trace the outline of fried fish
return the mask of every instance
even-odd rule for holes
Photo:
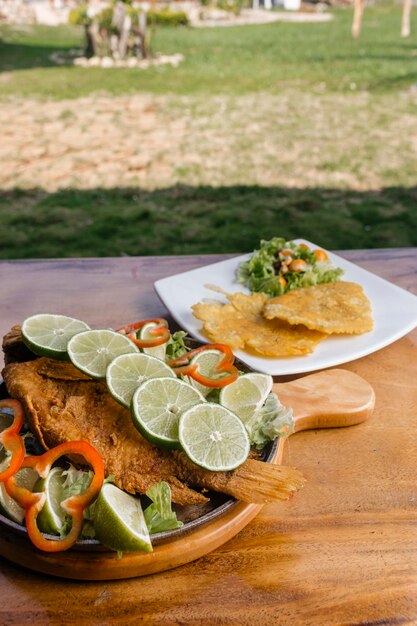
[[[71,440],[85,440],[92,444],[103,457],[106,475],[112,475],[117,486],[130,493],[144,494],[152,485],[164,479],[170,486],[173,501],[181,505],[202,503],[208,500],[202,492],[191,488],[208,489],[228,494],[246,502],[262,503],[275,500],[286,499],[303,485],[304,481],[299,471],[294,468],[278,466],[249,458],[242,466],[231,472],[212,472],[204,470],[193,464],[183,452],[159,449],[143,438],[133,425],[129,411],[117,403],[110,394],[105,383],[91,379],[68,363],[46,358],[38,358],[33,361],[8,363],[2,374],[10,396],[20,401],[23,405],[30,428],[46,449]]]

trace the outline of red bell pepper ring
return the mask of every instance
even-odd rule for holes
[[[144,320],[122,327],[116,331],[125,335],[136,345],[140,348],[148,348],[162,345],[170,339],[170,333],[167,320],[160,318],[154,318],[150,319]],[[143,340],[137,338],[137,331],[139,330],[148,323],[156,323],[154,327],[149,329],[149,334],[155,337],[154,339]]]
[[[233,365],[234,357],[232,350],[227,344],[207,344],[188,352],[184,355],[167,363],[174,370],[177,375],[186,375],[192,378],[197,382],[207,387],[218,388],[224,387],[233,382],[237,379],[239,374],[237,368]],[[215,371],[220,375],[224,373],[229,375],[213,378],[205,376],[198,371],[200,367],[198,363],[190,363],[191,359],[197,354],[208,349],[213,350],[217,350],[223,353],[223,357],[215,367]]]
[[[71,516],[72,522],[71,530],[64,538],[55,540],[46,538],[39,529],[36,522],[38,516],[44,505],[46,497],[46,492],[32,492],[23,487],[18,487],[13,475],[5,481],[6,492],[25,510],[25,518],[28,535],[32,542],[38,549],[49,552],[56,552],[68,549],[77,541],[83,526],[83,511],[98,497],[104,478],[104,466],[102,458],[92,445],[84,441],[70,441],[56,446],[40,456],[26,456],[21,467],[29,467],[35,470],[44,479],[50,470],[53,463],[63,455],[74,455],[81,456],[93,468],[94,476],[91,483],[84,493],[69,497],[61,503],[62,508]]]
[[[19,401],[11,399],[0,400],[0,409],[7,408],[13,410],[13,420],[12,424],[0,433],[0,442],[4,447],[7,452],[11,454],[7,468],[0,472],[0,482],[5,481],[16,473],[22,465],[26,452],[23,438],[19,434],[24,422],[24,413],[22,405]]]

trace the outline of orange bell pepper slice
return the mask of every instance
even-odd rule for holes
[[[104,478],[104,466],[102,458],[92,445],[84,441],[70,441],[56,446],[40,456],[26,456],[21,467],[29,467],[35,470],[41,477],[45,478],[50,470],[53,463],[64,455],[74,455],[81,456],[93,468],[94,476],[90,485],[84,493],[69,497],[61,503],[62,508],[71,516],[72,522],[71,530],[64,538],[55,540],[46,538],[39,529],[36,522],[38,516],[44,505],[46,497],[46,492],[32,492],[16,484],[14,476],[9,477],[5,482],[6,491],[25,511],[25,518],[28,535],[32,542],[38,549],[49,552],[57,552],[65,550],[74,545],[82,530],[84,509],[90,505],[99,494]]]
[[[125,335],[136,345],[140,348],[156,347],[165,343],[170,339],[170,332],[168,328],[168,322],[163,318],[153,318],[151,319],[143,320],[123,327],[118,329],[117,332]],[[137,338],[137,331],[141,329],[146,324],[147,324],[152,322],[157,325],[149,330],[149,334],[155,337],[154,339],[142,340]]]
[[[167,362],[167,365],[174,369],[176,375],[186,375],[192,378],[197,382],[207,387],[218,388],[224,387],[233,382],[238,378],[239,373],[237,369],[233,364],[234,360],[234,356],[230,346],[223,344],[207,344],[188,352],[181,357]],[[190,360],[197,354],[208,349],[215,350],[219,350],[224,355],[215,368],[216,373],[223,374],[221,373],[230,374],[219,378],[212,378],[202,375],[199,371],[199,363],[190,364]]]
[[[5,481],[16,473],[22,465],[26,452],[23,438],[19,434],[24,422],[24,413],[22,405],[19,401],[11,399],[0,400],[0,409],[7,408],[13,410],[13,420],[12,424],[0,433],[0,442],[4,447],[7,452],[11,454],[7,468],[0,472],[0,482]]]

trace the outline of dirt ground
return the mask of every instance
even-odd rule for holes
[[[241,97],[201,97],[173,98],[153,96],[109,97],[99,96],[77,100],[41,102],[33,100],[3,100],[0,109],[0,189],[35,188],[51,191],[69,187],[83,189],[137,186],[151,189],[183,182],[189,184],[243,184],[282,185],[288,187],[331,187],[357,189],[374,189],[385,185],[414,184],[417,167],[417,136],[415,130],[415,111],[417,92],[411,90],[399,95],[371,95],[367,93],[330,94],[297,92],[274,96],[261,94]]]

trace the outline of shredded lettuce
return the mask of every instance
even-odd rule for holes
[[[81,470],[76,468],[70,464],[68,468],[61,473],[64,478],[64,482],[62,483],[61,502],[70,497],[78,495],[86,491],[91,483],[93,476],[93,472]],[[89,509],[92,507],[89,507],[84,510],[84,517],[85,521],[81,535],[82,538],[92,538],[94,535],[94,530],[92,526],[92,517],[90,518]],[[63,537],[71,530],[71,516],[66,514],[63,526],[60,531],[60,536]]]
[[[78,495],[86,491],[90,485],[93,477],[93,472],[77,469],[71,464],[62,474],[65,478],[63,485],[63,500],[75,495]]]
[[[259,249],[255,250],[250,258],[238,267],[236,275],[237,282],[246,286],[253,292],[263,292],[273,297],[281,295],[285,292],[296,288],[312,286],[318,284],[336,281],[343,275],[343,269],[335,268],[329,260],[323,261],[318,261],[313,250],[303,248],[292,241],[287,241],[283,238],[275,237],[268,241],[261,240]],[[284,287],[277,278],[277,274],[273,266],[276,261],[275,253],[282,248],[292,249],[294,259],[303,259],[308,265],[308,272],[293,272],[289,271],[284,275],[287,283]]]
[[[273,441],[279,437],[286,437],[294,432],[294,422],[292,409],[284,407],[280,402],[276,394],[270,392],[263,406],[258,409],[249,420],[244,421],[252,445],[259,449],[263,448],[268,441]]]
[[[165,481],[161,481],[149,489],[145,494],[152,500],[152,504],[147,507],[144,511],[145,520],[150,534],[179,528],[183,526],[183,522],[177,520],[176,513],[172,510],[171,503],[171,491],[169,485]]]
[[[172,360],[180,357],[184,355],[188,350],[184,342],[184,338],[188,335],[185,331],[177,331],[171,335],[166,347],[166,360]]]

